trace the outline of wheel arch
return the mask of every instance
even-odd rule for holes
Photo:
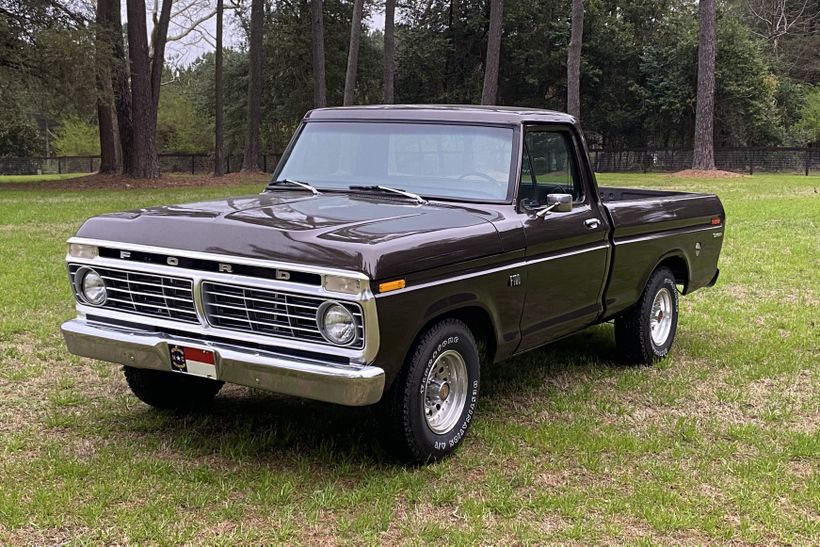
[[[667,253],[659,259],[648,275],[644,283],[644,287],[653,273],[663,266],[667,268],[675,275],[675,283],[683,286],[683,294],[687,293],[691,277],[691,268],[688,260],[682,250],[678,249]]]
[[[494,361],[497,349],[497,335],[494,323],[489,312],[483,306],[473,304],[449,310],[429,318],[419,330],[414,339],[411,348],[416,344],[421,336],[431,327],[442,320],[455,319],[462,321],[470,329],[477,343],[482,362],[490,363]]]

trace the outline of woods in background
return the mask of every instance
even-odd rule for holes
[[[144,0],[125,0],[129,17],[138,23],[122,28],[119,0],[99,0],[95,6],[58,0],[7,0],[0,12],[0,155],[26,155],[60,153],[99,153],[102,147],[105,171],[125,170],[135,176],[159,176],[156,152],[215,152],[245,156],[245,169],[257,169],[261,152],[281,152],[300,117],[310,108],[327,105],[386,103],[433,103],[502,104],[566,110],[581,118],[588,141],[612,149],[631,147],[695,147],[695,165],[709,169],[711,146],[798,145],[817,141],[820,1],[758,0],[656,0],[482,0],[410,0],[406,3],[335,0],[292,2],[194,0],[203,15],[182,20],[184,0],[159,0],[150,7],[151,26],[146,26]],[[194,27],[227,10],[231,16],[224,32],[242,36],[219,57],[209,52],[187,66],[166,66],[163,53],[171,25]],[[384,30],[373,28],[373,15],[384,12]],[[88,126],[103,137],[88,147]]]

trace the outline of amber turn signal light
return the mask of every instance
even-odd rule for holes
[[[391,291],[405,288],[406,284],[405,279],[396,280],[379,284],[379,292],[382,293]]]

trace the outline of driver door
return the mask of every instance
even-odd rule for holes
[[[602,311],[601,297],[607,271],[609,247],[607,221],[589,190],[592,186],[576,160],[583,151],[569,127],[532,125],[526,127],[519,200],[526,199],[530,208],[546,205],[549,193],[573,194],[573,209],[569,212],[552,212],[541,218],[520,208],[526,241],[527,289],[521,323],[522,340],[520,350],[526,350],[544,344],[592,324]]]

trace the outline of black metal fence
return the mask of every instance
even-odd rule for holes
[[[748,148],[715,149],[715,161],[717,169],[750,174],[763,172],[770,173],[788,173],[801,174],[820,173],[820,148],[805,147],[801,148],[768,148],[746,147]],[[691,168],[693,156],[692,149],[645,149],[615,150],[591,149],[590,154],[591,165],[596,172],[673,172]]]
[[[722,170],[753,174],[762,172],[803,174],[820,173],[820,148],[749,148],[716,149],[715,154],[716,167]],[[597,172],[671,172],[692,168],[692,150],[682,149],[635,149],[619,150],[591,149],[590,156],[592,167]],[[65,173],[93,173],[99,169],[100,156],[69,156],[63,157],[0,158],[0,175],[60,174]],[[160,164],[162,172],[171,173],[207,174],[213,171],[213,157],[207,154],[160,154]],[[242,155],[228,155],[225,159],[225,173],[240,171],[242,163]],[[260,166],[267,172],[273,172],[280,155],[266,154],[260,157]]]
[[[60,157],[36,157],[20,158],[0,157],[0,175],[27,175],[77,173],[93,173],[99,170],[100,162],[100,156],[62,156]],[[172,173],[207,174],[213,172],[213,156],[206,154],[185,154],[165,153],[159,155],[161,172]],[[227,155],[224,164],[226,173],[238,171],[242,168],[242,155]],[[278,161],[280,155],[272,154],[265,154],[260,157],[259,164],[265,172],[272,172]]]

